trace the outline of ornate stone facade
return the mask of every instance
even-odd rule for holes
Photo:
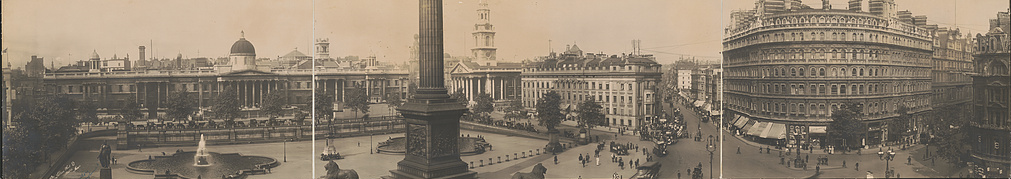
[[[974,109],[972,120],[970,120],[970,139],[973,143],[971,155],[974,159],[971,166],[971,177],[994,178],[1011,178],[1011,152],[1008,148],[1011,142],[1011,114],[1011,87],[1011,72],[1009,72],[1011,61],[1011,40],[1009,40],[1009,34],[1005,29],[1009,28],[1009,11],[998,12],[998,18],[991,20],[991,29],[986,35],[976,34],[976,49],[974,56],[975,73],[972,77],[974,94],[972,105]]]
[[[656,88],[661,87],[661,65],[657,63],[652,55],[615,55],[609,56],[605,54],[582,54],[578,47],[574,45],[565,52],[559,55],[553,54],[539,61],[526,64],[522,73],[522,100],[524,107],[531,109],[535,108],[537,99],[547,91],[556,91],[562,96],[561,109],[574,112],[580,102],[589,99],[595,99],[604,109],[606,120],[613,126],[639,127],[644,120],[660,112],[659,98]]]
[[[926,28],[901,21],[897,18],[847,10],[829,9],[799,9],[790,11],[759,15],[737,14],[731,27],[726,28],[724,42],[725,93],[724,106],[731,121],[745,120],[738,126],[744,133],[753,134],[761,142],[780,144],[789,147],[818,146],[817,142],[824,140],[825,126],[830,122],[831,110],[839,108],[841,104],[850,102],[864,104],[864,120],[868,125],[870,131],[863,144],[874,145],[886,140],[887,128],[885,122],[898,115],[895,111],[901,106],[907,106],[917,116],[930,109],[931,71],[931,44],[930,33]],[[784,130],[780,127],[763,127],[785,125],[788,130]]]

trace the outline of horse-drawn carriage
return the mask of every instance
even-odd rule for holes
[[[610,146],[610,151],[616,154],[617,155],[629,155],[628,148],[628,147],[624,145],[618,144],[612,142]]]

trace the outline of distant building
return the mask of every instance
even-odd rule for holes
[[[660,101],[657,88],[663,87],[661,81],[661,65],[657,63],[652,55],[612,55],[588,53],[584,55],[577,45],[573,45],[560,54],[552,54],[538,61],[525,64],[522,73],[522,102],[525,108],[534,109],[537,101],[545,92],[554,91],[560,94],[562,101],[561,109],[569,111],[576,111],[579,103],[585,100],[595,100],[604,107],[605,118],[611,126],[640,127],[644,121],[660,112]]]
[[[12,72],[10,68],[10,64],[8,61],[8,65],[2,68],[2,76],[3,82],[2,87],[3,91],[2,96],[3,94],[3,115],[2,113],[3,120],[2,120],[5,127],[11,124],[12,117],[12,108],[11,108],[13,100],[15,96],[15,92],[13,86]],[[6,53],[3,54],[6,55]]]
[[[281,93],[282,98],[288,104],[306,107],[312,98],[312,88],[314,81],[319,89],[333,95],[338,104],[345,100],[346,89],[355,88],[364,89],[371,99],[379,99],[382,94],[394,92],[406,92],[407,72],[383,66],[372,66],[368,68],[324,68],[312,69],[312,64],[307,68],[276,68],[270,64],[259,65],[253,45],[243,37],[232,45],[228,59],[218,59],[211,68],[211,58],[201,58],[183,59],[181,55],[174,60],[151,61],[147,63],[164,62],[161,66],[143,70],[94,70],[94,65],[98,60],[97,52],[92,58],[78,65],[64,67],[53,73],[47,73],[43,79],[46,86],[46,90],[54,94],[62,94],[79,101],[90,101],[97,105],[100,112],[115,114],[125,100],[132,99],[141,104],[147,118],[154,119],[165,112],[169,94],[175,92],[187,92],[194,98],[201,110],[201,114],[208,112],[216,96],[228,88],[236,91],[242,110],[242,117],[254,117],[262,115],[259,110],[266,95],[272,93]],[[305,56],[295,54],[289,57],[303,60]],[[322,63],[335,66],[336,63]]]
[[[689,92],[692,86],[692,71],[694,70],[677,70],[677,88],[683,92]]]
[[[972,101],[973,115],[970,121],[969,138],[972,142],[972,150],[970,154],[973,159],[970,163],[970,177],[977,178],[1011,178],[1011,151],[1009,147],[1011,143],[1011,111],[1009,107],[1011,103],[1011,72],[1009,72],[1011,61],[1011,38],[1007,29],[1011,28],[1011,22],[1009,22],[1009,11],[998,12],[998,17],[990,21],[990,31],[984,35],[976,34],[976,48],[974,54],[975,73],[972,77],[972,82],[974,93],[974,97]]]
[[[447,78],[448,89],[450,93],[454,93],[458,90],[463,90],[471,104],[474,103],[478,94],[488,94],[495,100],[497,108],[503,108],[509,101],[518,100],[521,96],[520,92],[521,88],[520,84],[521,80],[520,74],[523,66],[521,63],[505,62],[500,61],[497,57],[497,49],[494,44],[494,39],[495,32],[493,26],[490,22],[490,11],[487,2],[481,1],[477,13],[479,21],[474,26],[474,32],[472,32],[475,45],[471,50],[472,54],[472,59],[468,61],[462,60],[457,60],[450,69]]]
[[[932,96],[931,103],[933,108],[938,108],[954,106],[957,107],[962,107],[971,100],[972,93],[971,78],[969,75],[973,70],[972,59],[974,43],[969,35],[962,35],[958,29],[938,28],[931,26],[927,28],[934,31],[933,40],[932,66],[931,79]]]

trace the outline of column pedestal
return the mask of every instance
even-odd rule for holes
[[[112,179],[112,169],[110,168],[101,168],[100,171],[100,179]]]

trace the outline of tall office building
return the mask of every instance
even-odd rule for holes
[[[824,144],[827,126],[831,121],[832,111],[847,103],[855,103],[863,106],[861,121],[868,125],[869,133],[859,141],[846,141],[851,144],[862,145],[876,145],[888,140],[887,123],[899,115],[895,112],[902,106],[908,107],[915,118],[922,118],[923,113],[930,110],[932,37],[926,28],[907,23],[898,23],[890,15],[894,8],[892,0],[873,0],[870,14],[840,9],[804,9],[796,11],[779,13],[760,13],[746,19],[755,19],[751,24],[727,28],[724,41],[724,106],[735,129],[757,142],[793,147],[805,148]]]

